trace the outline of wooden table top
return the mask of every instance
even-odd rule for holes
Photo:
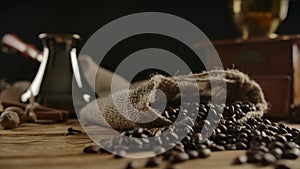
[[[146,159],[129,159],[131,158],[114,159],[113,155],[105,154],[83,154],[83,147],[94,144],[86,134],[65,135],[69,127],[82,130],[77,120],[69,120],[68,122],[55,124],[36,124],[26,123],[15,129],[11,130],[6,130],[0,129],[0,169],[123,169],[129,161],[137,161],[140,167],[138,168],[143,168]],[[184,169],[202,168],[209,169],[215,169],[219,168],[226,169],[232,169],[237,168],[248,169],[259,168],[254,164],[247,164],[235,166],[231,164],[234,158],[246,152],[244,151],[224,151],[222,152],[213,152],[210,158],[191,160],[177,165],[180,166]],[[293,168],[300,168],[300,157],[296,160],[289,161]],[[275,168],[272,166],[266,166],[268,167],[258,167],[261,169]],[[164,163],[158,168],[164,168],[168,163]],[[300,129],[300,125],[290,125],[293,127]]]

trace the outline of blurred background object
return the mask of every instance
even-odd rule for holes
[[[238,27],[242,33],[242,38],[245,39],[251,37],[268,36],[274,34],[278,27],[281,22],[286,18],[288,11],[289,4],[289,0],[230,0],[230,6],[232,11],[234,15],[234,19]]]
[[[229,40],[227,39],[213,41],[214,45],[218,52],[223,64],[224,68],[236,68],[247,73],[258,82],[261,86],[268,102],[270,103],[270,109],[266,115],[270,118],[277,119],[285,119],[289,118],[296,122],[295,118],[300,116],[300,111],[298,110],[300,106],[300,52],[300,37],[299,32],[280,32],[284,24],[289,18],[295,7],[296,1],[288,0],[229,0],[229,6],[232,11],[233,17],[237,26],[241,31],[241,37]],[[294,21],[289,28],[294,28],[297,26]],[[213,64],[208,56],[208,63]],[[281,28],[277,29],[280,24]]]

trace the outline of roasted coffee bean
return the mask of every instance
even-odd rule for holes
[[[166,152],[162,154],[162,156],[164,160],[168,160],[173,154],[178,153],[172,150],[169,150],[167,151]]]
[[[282,143],[283,143],[287,142],[287,138],[285,136],[278,134],[276,135],[275,136],[276,141],[278,141]],[[291,137],[292,137],[292,136],[291,135]]]
[[[272,143],[268,144],[268,146],[270,149],[275,148],[279,148],[283,150],[285,146],[284,145],[283,143],[276,141],[274,142],[270,142]]]
[[[284,134],[289,132],[284,128],[280,128],[282,127],[278,128],[278,133],[280,134]]]
[[[202,149],[207,148],[207,146],[203,144],[199,144],[198,146],[197,144],[198,149]]]
[[[209,156],[212,151],[235,150],[247,150],[246,156],[236,158],[234,163],[241,164],[247,161],[250,163],[260,163],[264,165],[272,164],[277,160],[284,158],[293,159],[299,157],[300,131],[294,128],[288,127],[281,123],[271,122],[269,119],[252,117],[242,123],[237,120],[243,117],[250,111],[256,111],[255,105],[251,103],[244,104],[240,103],[228,106],[215,104],[184,103],[180,107],[178,103],[172,105],[171,103],[161,115],[172,121],[176,119],[181,108],[182,115],[187,117],[179,121],[179,125],[175,126],[169,126],[153,129],[141,128],[137,128],[133,130],[125,130],[120,134],[133,138],[137,137],[143,139],[137,139],[129,148],[138,150],[142,148],[151,149],[157,154],[162,154],[163,160],[176,161],[183,161],[199,157],[203,158]],[[149,137],[155,136],[159,136],[166,130],[175,131],[170,133],[165,137],[155,137],[155,145],[162,145],[166,143],[174,148],[166,152],[162,146],[158,146],[153,149],[149,144],[150,142]],[[123,143],[127,144],[127,139],[115,139],[105,145],[117,145]],[[181,133],[186,131],[187,135],[178,145],[176,140],[180,140],[176,133]],[[193,113],[190,106],[197,106],[193,110],[197,109],[198,114]],[[207,119],[208,112],[210,112],[212,119]],[[219,126],[213,130],[211,126]],[[197,119],[194,123],[192,117]],[[222,111],[224,112],[222,116]]]
[[[282,157],[284,159],[294,159],[298,158],[299,154],[300,154],[300,150],[297,148],[292,148],[294,149],[284,151]]]
[[[242,142],[248,146],[249,144],[249,140],[245,138],[243,139],[241,139],[240,142]]]
[[[280,163],[276,165],[275,168],[276,169],[290,169],[290,168],[289,164],[285,163]]]
[[[228,143],[224,140],[219,140],[214,142],[217,144],[223,146],[224,146]]]
[[[223,146],[225,147],[224,148],[227,150],[236,150],[237,148],[235,144],[227,144]]]
[[[175,153],[171,159],[170,157],[170,162],[173,163],[179,163],[189,160],[189,155],[186,153],[176,153],[176,155]]]
[[[236,138],[228,138],[228,143],[231,143],[232,144],[237,142]]]
[[[211,150],[207,148],[203,148],[205,149],[200,149],[198,152],[198,157],[201,158],[206,158],[210,156],[211,154]]]
[[[248,146],[244,143],[242,142],[238,142],[235,144],[238,150],[245,150],[247,147]]]
[[[275,148],[271,150],[270,153],[271,153],[278,159],[280,159],[282,157],[283,151],[279,148]]]
[[[263,163],[264,165],[268,165],[273,164],[276,160],[276,158],[273,154],[269,153],[265,153],[263,156]]]
[[[166,150],[164,147],[158,146],[154,148],[154,153],[157,154],[161,154],[167,151]]]
[[[268,148],[265,146],[262,145],[257,147],[258,151],[261,151],[265,153],[269,152],[269,148]]]
[[[100,151],[100,147],[96,145],[90,145],[92,146],[88,146],[84,148],[83,152],[86,153],[92,153],[93,154],[101,152]]]
[[[110,152],[103,148],[100,148],[99,151],[101,153],[112,154]]]
[[[247,128],[242,128],[241,130],[242,132],[247,134],[248,135],[252,134],[251,133],[251,130]]]
[[[253,163],[261,163],[263,160],[263,153],[261,152],[256,152],[252,154],[253,155],[248,156],[248,161],[246,162]]]
[[[187,150],[187,154],[188,154],[190,159],[196,159],[199,155],[198,151],[193,150],[189,150],[188,152]]]
[[[271,121],[267,119],[263,119],[264,124],[269,125],[271,125]]]
[[[285,137],[287,141],[291,141],[293,139],[293,135],[289,133],[285,133],[281,136]]]
[[[269,127],[268,125],[268,129],[272,131],[277,133],[278,132],[278,128],[274,126],[270,125]]]
[[[124,169],[134,169],[138,168],[138,163],[135,161],[130,161],[132,162],[128,162]]]
[[[222,133],[226,133],[227,131],[227,127],[225,125],[221,124],[217,127],[221,130]]]
[[[288,142],[285,146],[286,149],[289,149],[296,148],[300,149],[300,146],[294,142]]]
[[[261,136],[261,132],[257,129],[254,129],[251,134],[253,134],[255,136]]]
[[[233,164],[243,164],[247,162],[247,156],[243,155],[239,156],[233,161]]]
[[[154,157],[152,157],[148,159],[145,165],[145,167],[158,167],[162,162],[160,158]]]
[[[115,154],[114,157],[115,159],[119,159],[122,158],[127,155],[127,152],[124,150],[118,150],[113,154]]]
[[[180,169],[182,168],[173,164],[171,164],[169,165],[164,169]]]
[[[199,110],[199,112],[201,112],[205,114],[209,113],[208,112],[206,108],[204,107],[200,107]]]
[[[209,147],[211,150],[212,151],[223,151],[226,149],[224,147],[220,145],[213,144]]]
[[[225,134],[221,133],[217,133],[219,134],[216,134],[215,139],[217,141],[226,140],[226,138],[227,138]]]
[[[181,153],[185,152],[185,149],[183,147],[175,146],[175,148],[174,146],[172,150],[176,151],[177,152]]]
[[[248,136],[247,133],[243,132],[239,133],[238,132],[237,139],[237,140],[241,141],[243,139],[247,139]]]

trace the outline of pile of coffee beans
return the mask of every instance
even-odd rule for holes
[[[134,145],[128,145],[131,147],[119,147],[118,150],[125,154],[129,148],[138,150],[144,148],[154,151],[158,156],[150,158],[145,167],[157,166],[160,164],[158,159],[161,158],[167,161],[174,166],[173,164],[180,163],[189,160],[199,158],[206,158],[210,156],[212,151],[239,150],[247,150],[246,154],[235,159],[232,164],[255,163],[259,165],[275,165],[279,159],[296,159],[300,154],[300,131],[294,128],[291,128],[283,124],[271,121],[264,118],[249,117],[247,121],[240,122],[239,119],[243,117],[248,113],[252,111],[256,111],[255,105],[238,103],[228,106],[223,105],[205,104],[189,103],[191,104],[184,104],[179,107],[174,107],[170,106],[161,114],[172,121],[176,120],[180,112],[185,117],[175,126],[173,125],[160,128],[151,129],[143,128],[137,128],[133,130],[122,131],[121,134],[132,138],[139,138]],[[158,136],[168,129],[174,132],[164,137],[157,137],[154,144],[149,145],[149,137]],[[115,143],[126,143],[126,139],[120,137],[109,141],[111,146],[119,146]],[[189,133],[179,142],[174,142],[171,140],[178,140],[179,136],[176,133],[183,131]],[[175,147],[165,152],[165,148],[161,144],[169,144]],[[102,140],[100,144],[109,144],[104,141]],[[190,111],[192,107],[198,111]],[[192,114],[189,112],[196,112],[198,113]]]

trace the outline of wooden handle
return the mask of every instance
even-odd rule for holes
[[[34,45],[24,42],[21,38],[14,34],[5,34],[2,39],[3,44],[4,44],[20,52],[25,56],[29,57],[35,60],[39,60],[40,61],[42,55],[40,50],[37,49]]]

